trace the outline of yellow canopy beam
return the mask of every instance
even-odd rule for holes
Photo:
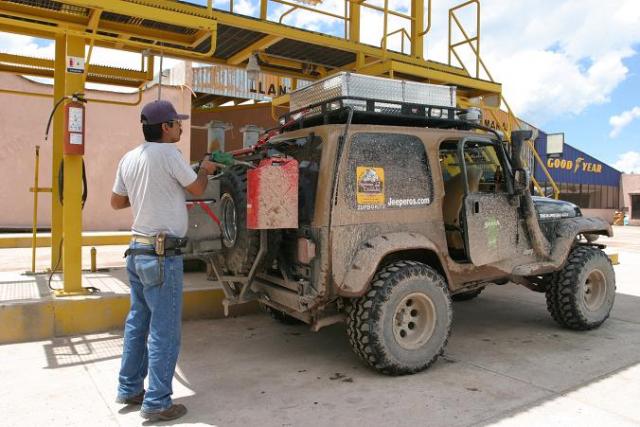
[[[100,83],[130,87],[137,87],[153,79],[152,68],[148,67],[147,71],[131,70],[99,65],[89,64],[87,81],[95,83]],[[0,71],[21,74],[54,78],[54,61],[49,59],[29,57],[20,55],[0,53]]]
[[[238,65],[242,63],[249,58],[252,53],[266,49],[282,40],[284,38],[276,36],[269,35],[264,37],[250,45],[228,58],[227,64],[232,65]]]

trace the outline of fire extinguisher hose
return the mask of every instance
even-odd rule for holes
[[[58,193],[60,204],[63,205],[64,178],[64,161],[61,161],[58,174]],[[87,199],[88,193],[88,189],[85,164],[83,159],[82,164],[82,177],[83,187],[81,203],[83,209]]]

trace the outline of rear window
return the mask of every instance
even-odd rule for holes
[[[346,191],[347,196],[351,201],[352,207],[357,210],[375,210],[401,208],[418,208],[431,204],[433,195],[431,175],[424,146],[421,140],[414,135],[378,133],[357,133],[352,138],[349,152]]]

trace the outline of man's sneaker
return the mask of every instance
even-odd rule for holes
[[[180,404],[172,404],[170,407],[163,411],[159,412],[147,412],[141,409],[141,416],[145,419],[151,421],[167,421],[176,419],[183,416],[187,413],[187,409],[184,405]]]
[[[125,398],[118,396],[116,399],[116,403],[120,404],[131,405],[141,405],[143,402],[144,398],[145,390],[143,390],[138,394],[136,395],[131,397]]]

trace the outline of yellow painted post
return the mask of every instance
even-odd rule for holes
[[[91,272],[96,272],[97,270],[97,251],[95,247],[92,247],[90,251],[91,262],[90,269]]]
[[[267,19],[268,7],[268,1],[270,0],[260,0],[260,19],[265,20]]]
[[[58,187],[58,174],[62,159],[62,150],[64,131],[64,112],[62,108],[58,108],[54,116],[53,123],[52,154],[52,194],[51,201],[52,205],[51,212],[51,255],[50,266],[51,270],[55,269],[56,265],[61,266],[60,262],[62,255],[60,243],[62,239],[63,228],[62,213],[62,206],[60,202]],[[54,79],[54,94],[52,108],[58,100],[65,96],[65,87],[66,39],[64,35],[56,35],[55,42]]]
[[[349,40],[358,43],[360,40],[360,17],[361,7],[360,2],[356,1],[350,1],[349,4],[350,5],[349,12]]]
[[[63,262],[64,279],[63,284],[63,291],[58,295],[70,295],[83,293],[81,268],[82,264],[82,204],[81,200],[82,194],[82,169],[83,155],[64,154],[63,222],[64,237],[63,248],[64,255]],[[85,42],[83,38],[72,36],[66,36],[66,56],[85,58]],[[84,91],[83,74],[66,72],[65,95],[70,96],[75,93]]]
[[[383,25],[383,40],[381,48],[385,50],[385,51],[384,55],[386,59],[387,42],[388,34],[388,6],[389,0],[384,0],[384,4]]]
[[[33,201],[34,205],[32,229],[32,255],[31,272],[35,274],[36,254],[36,247],[37,219],[38,200],[39,182],[39,156],[40,146],[36,145],[35,167],[34,174]]]
[[[421,59],[423,59],[424,53],[423,31],[424,27],[424,0],[411,0],[411,14],[413,19],[411,22],[411,56]]]

